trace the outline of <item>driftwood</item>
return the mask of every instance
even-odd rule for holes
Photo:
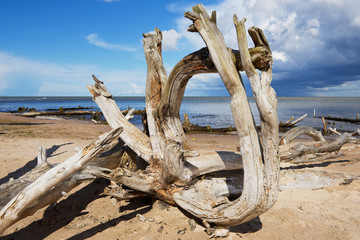
[[[302,126],[292,129],[283,135],[280,141],[279,153],[281,161],[299,163],[313,162],[317,161],[321,161],[332,158],[342,155],[340,149],[345,143],[350,142],[351,136],[356,133],[352,133],[354,134],[345,133],[334,140],[329,142],[325,140],[321,132],[314,129],[310,127]],[[291,143],[294,139],[301,135],[305,135],[309,136],[317,142],[311,142]]]
[[[195,133],[199,132],[216,133],[230,133],[234,131],[236,131],[236,129],[230,126],[226,128],[213,128],[209,126],[202,126],[195,124],[191,123],[187,114],[185,112],[184,117],[184,121],[182,122],[182,126],[186,134],[187,133]]]
[[[283,135],[280,141],[280,145],[284,145],[289,143],[295,139],[297,137],[301,135],[306,135],[313,138],[316,141],[326,142],[323,136],[320,131],[318,131],[310,127],[304,126],[300,126],[290,130]]]
[[[347,141],[348,134],[341,135],[336,141],[329,144],[315,131],[304,128],[300,131],[293,130],[282,139],[283,146],[279,149],[279,124],[277,114],[277,101],[275,93],[271,86],[272,76],[272,52],[261,28],[252,27],[248,31],[255,47],[248,50],[244,19],[240,21],[235,14],[233,19],[236,29],[239,51],[228,49],[221,33],[216,25],[216,13],[208,14],[202,5],[196,5],[191,12],[185,13],[185,17],[192,21],[189,31],[200,34],[207,46],[183,58],[167,76],[162,60],[161,49],[162,33],[156,28],[153,34],[144,34],[144,50],[147,63],[146,96],[146,119],[145,134],[128,121],[131,116],[124,116],[115,102],[110,92],[100,80],[93,76],[95,84],[87,87],[100,108],[105,118],[113,130],[103,135],[83,150],[57,166],[49,166],[42,151],[40,155],[40,167],[22,178],[31,177],[31,180],[19,182],[23,189],[0,210],[0,234],[9,226],[20,219],[53,202],[82,181],[102,177],[110,179],[112,183],[104,192],[119,199],[129,199],[148,195],[179,207],[201,219],[206,227],[210,227],[209,222],[224,227],[246,222],[260,215],[272,207],[277,198],[279,185],[280,156],[286,161],[306,155],[335,150],[340,145]],[[231,97],[231,108],[239,140],[239,152],[213,151],[197,153],[193,151],[187,141],[179,116],[180,107],[187,83],[194,74],[218,72]],[[247,97],[240,71],[246,71],[261,119],[261,135],[257,131]],[[292,146],[290,142],[299,134],[304,133],[322,142],[310,145]],[[126,160],[128,164],[121,164],[122,159]],[[44,170],[39,170],[44,165]]]
[[[329,120],[338,121],[345,122],[356,123],[360,123],[359,114],[358,114],[355,119],[345,118],[335,117],[327,116],[321,117],[319,118],[324,118],[325,120]]]
[[[92,143],[76,154],[57,166],[49,170],[23,189],[4,206],[0,212],[0,233],[15,222],[25,217],[30,215],[39,209],[52,203],[61,197],[64,191],[66,193],[77,185],[77,179],[73,179],[76,173],[80,171],[84,166],[102,152],[108,150],[116,144],[121,130],[120,128],[116,128],[111,131],[101,136]]]
[[[84,115],[93,114],[94,112],[95,111],[90,111],[78,110],[76,111],[40,111],[36,111],[21,113],[17,113],[17,115],[27,117],[47,116],[54,115],[59,116],[63,116],[80,115]]]
[[[281,126],[279,127],[291,127],[295,125],[297,123],[303,120],[308,114],[305,114],[300,117],[294,120],[294,119],[293,115],[288,121],[284,122],[284,123],[280,121],[279,125]]]
[[[277,155],[278,143],[278,124],[276,112],[276,102],[275,93],[270,86],[271,80],[271,51],[261,29],[251,28],[250,33],[256,47],[265,48],[266,57],[262,60],[268,64],[262,69],[261,79],[253,65],[248,51],[244,25],[244,20],[240,22],[235,17],[235,22],[238,34],[241,62],[250,80],[262,119],[262,149],[256,130],[241,78],[230,54],[220,33],[215,24],[215,15],[208,16],[203,6],[199,5],[193,8],[194,12],[186,13],[186,17],[190,18],[195,24],[189,30],[199,32],[207,44],[212,61],[223,80],[232,98],[231,106],[240,141],[242,160],[245,171],[243,193],[236,201],[230,201],[214,194],[210,200],[207,196],[197,192],[191,182],[198,174],[184,164],[195,157],[187,157],[186,140],[180,122],[178,112],[183,93],[184,87],[180,89],[175,87],[180,83],[184,83],[178,74],[172,72],[168,79],[165,75],[161,59],[161,32],[155,29],[155,34],[144,34],[144,49],[148,64],[147,91],[147,117],[150,139],[145,134],[141,139],[149,139],[151,144],[151,148],[142,147],[138,144],[130,146],[131,139],[127,140],[130,148],[150,164],[145,170],[130,173],[122,169],[118,169],[110,174],[109,178],[132,189],[150,194],[165,201],[179,205],[184,209],[207,222],[211,222],[221,225],[232,225],[247,221],[257,216],[271,207],[277,197],[279,162]],[[103,95],[99,92],[93,95],[96,99],[103,96],[109,100],[111,96],[101,83],[97,82],[93,88],[104,90]],[[107,118],[106,109],[101,109],[109,122],[113,121]],[[210,203],[219,201],[223,204],[215,205]],[[222,161],[227,162],[225,157],[221,155]],[[136,138],[135,133],[128,137]],[[209,155],[218,156],[217,152]],[[194,166],[200,170],[194,161]],[[220,169],[210,169],[215,172]],[[265,168],[268,173],[264,174]]]
[[[209,126],[201,126],[191,123],[189,118],[187,114],[185,112],[184,117],[184,121],[182,122],[183,128],[187,133],[194,132],[217,132],[224,133],[229,132],[236,131],[236,129],[230,126],[231,127],[225,128],[212,128]],[[294,119],[293,115],[288,121],[284,122],[280,121],[279,126],[281,128],[283,128],[294,127],[296,123],[297,123],[303,120],[308,114],[305,114],[300,117],[294,120]]]

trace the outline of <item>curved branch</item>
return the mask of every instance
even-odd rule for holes
[[[280,145],[285,145],[289,143],[297,137],[304,134],[312,138],[316,141],[326,142],[324,141],[326,141],[323,136],[321,132],[314,129],[314,128],[306,126],[300,126],[290,130],[284,134],[280,141]]]

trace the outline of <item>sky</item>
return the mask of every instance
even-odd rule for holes
[[[358,0],[212,0],[205,1],[175,0],[160,0],[156,1],[136,0],[0,0],[0,96],[90,96],[85,86],[93,83],[91,74],[95,74],[108,88],[114,96],[145,96],[146,66],[142,44],[142,34],[150,32],[159,27],[163,34],[163,61],[168,74],[176,63],[188,54],[205,46],[198,33],[190,33],[186,31],[191,22],[182,15],[193,6],[199,3],[203,4],[210,14],[212,10],[217,10],[217,24],[223,35],[228,46],[237,50],[236,34],[232,19],[234,13],[240,18],[247,17],[246,27],[256,26],[263,29],[271,47],[274,59],[272,84],[278,96],[351,97],[360,97],[360,16]],[[188,83],[185,96],[229,96],[218,74],[202,74],[193,77]],[[251,95],[251,90],[244,74],[246,91]]]

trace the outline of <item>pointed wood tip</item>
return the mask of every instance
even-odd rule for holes
[[[198,14],[197,14],[193,12],[189,11],[184,13],[184,17],[189,19],[193,21],[195,21],[199,18]]]
[[[217,22],[216,11],[212,11],[212,13],[210,17],[210,21],[214,23],[216,26],[217,24]]]
[[[239,20],[236,14],[234,14],[233,17],[233,21],[235,25],[239,24]]]
[[[99,83],[103,84],[103,82],[98,79],[93,73],[92,76],[92,77],[95,82],[95,83]]]
[[[187,30],[189,32],[198,32],[194,25],[195,24],[193,24],[189,26]]]
[[[234,14],[233,19],[233,21],[235,25],[240,25],[238,24],[243,25],[244,25],[244,24],[247,19],[244,17],[240,22],[239,19],[236,14]]]

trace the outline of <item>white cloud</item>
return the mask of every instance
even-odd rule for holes
[[[187,85],[186,90],[190,92],[195,91],[201,91],[205,92],[209,90],[217,90],[225,88],[220,77],[218,73],[210,73],[208,74],[199,74],[192,77],[189,81]]]
[[[358,81],[351,81],[340,84],[336,86],[320,87],[317,88],[308,86],[307,89],[310,93],[311,95],[321,97],[329,96],[332,97],[339,97],[343,96],[350,97],[356,97],[360,96],[360,80],[356,80]]]
[[[137,84],[133,83],[129,83],[129,84],[131,88],[131,89],[128,90],[128,94],[131,95],[135,94],[138,95],[145,92],[143,91],[145,90],[141,89],[140,88]]]
[[[307,27],[309,28],[310,33],[314,36],[318,35],[319,31],[320,24],[318,20],[319,19],[311,19],[313,20],[309,20],[307,23]]]
[[[53,63],[47,63],[32,60],[6,53],[0,51],[0,93],[3,95],[8,95],[47,96],[67,96],[71,95],[80,96],[90,96],[85,86],[93,83],[91,76],[93,72],[100,80],[104,82],[113,95],[144,95],[146,76],[146,70],[133,69],[113,70],[104,69],[91,65],[61,65]]]
[[[235,31],[232,20],[233,13],[240,18],[247,17],[246,27],[257,26],[263,29],[273,51],[274,52],[282,52],[287,56],[287,60],[294,59],[290,63],[295,67],[303,66],[312,61],[320,62],[322,57],[329,60],[337,58],[328,49],[325,49],[327,41],[331,39],[341,39],[348,33],[357,34],[346,27],[346,23],[343,19],[348,19],[347,25],[351,25],[356,27],[360,27],[360,18],[356,9],[356,1],[324,0],[313,0],[310,2],[305,2],[301,0],[290,1],[286,0],[254,0],[250,2],[241,0],[225,0],[217,4],[205,6],[209,13],[215,9],[217,13],[217,24],[223,35],[228,46],[233,48],[237,48],[237,43]],[[206,46],[198,33],[185,33],[191,21],[182,17],[177,20],[179,33],[183,33],[191,48],[197,49]],[[249,41],[249,47],[253,46]],[[341,22],[344,26],[338,25]],[[189,11],[192,6],[188,6]]]
[[[122,69],[113,71],[106,71],[100,68],[97,73],[96,71],[94,75],[98,76],[101,81],[103,81],[114,96],[129,96],[140,95],[145,96],[146,72],[146,68],[144,69],[125,69],[127,70]]]
[[[283,62],[287,62],[288,61],[288,57],[286,56],[285,52],[273,51],[272,53],[274,61],[275,60],[279,60]]]
[[[162,31],[163,38],[162,45],[164,51],[167,51],[178,50],[178,45],[177,47],[178,41],[182,36],[182,34],[173,29],[171,29],[169,30]]]
[[[166,52],[167,51],[174,51],[178,50],[178,42],[179,40],[182,36],[182,34],[173,29],[169,29],[171,30],[163,30],[161,31],[163,39],[162,42],[162,50]],[[154,34],[154,30],[149,33]]]
[[[360,16],[356,16],[352,21],[351,24],[352,26],[359,27],[360,29]]]
[[[107,42],[99,37],[98,34],[90,34],[86,36],[86,38],[88,41],[88,43],[105,49],[112,50],[134,52],[138,50],[135,48],[120,44],[112,44]]]

